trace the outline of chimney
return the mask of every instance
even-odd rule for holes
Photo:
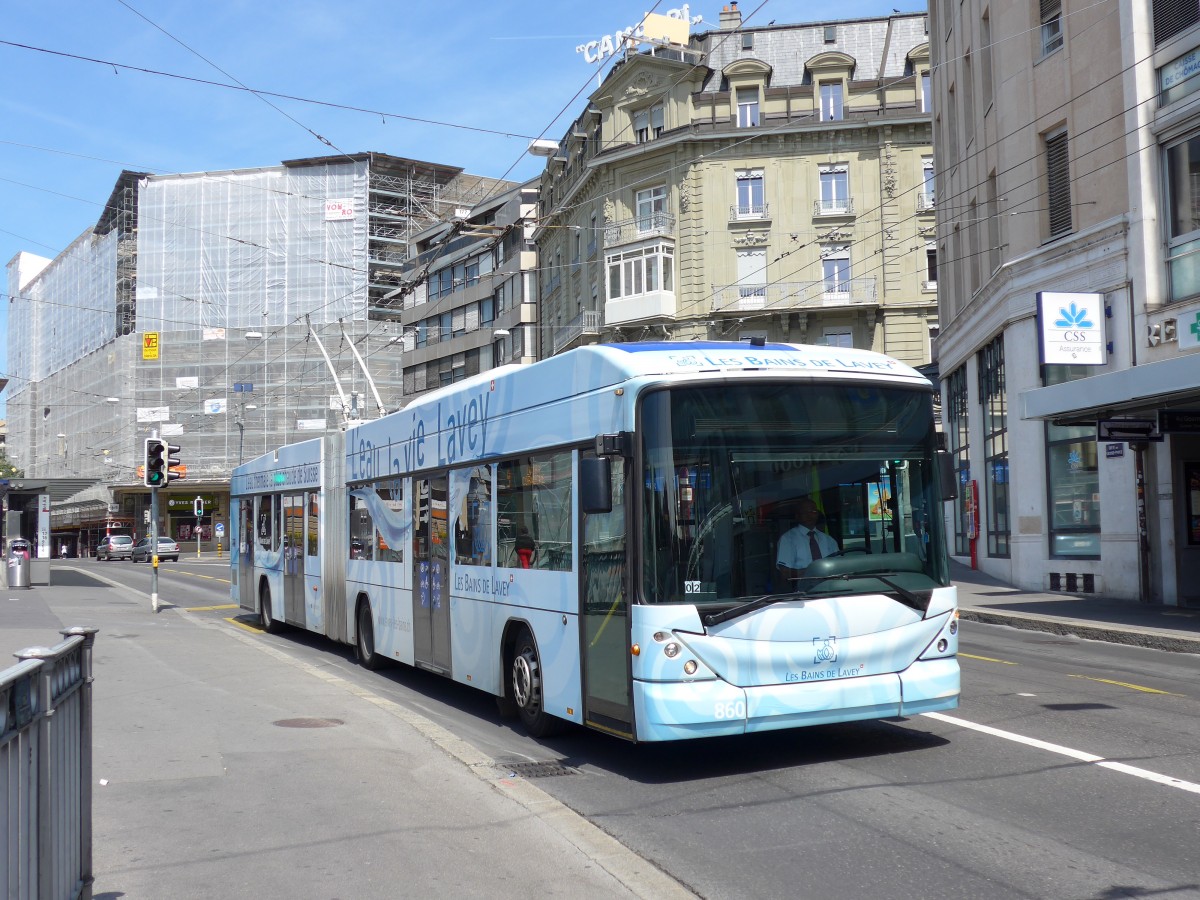
[[[741,27],[742,18],[738,5],[737,0],[731,0],[731,2],[723,7],[720,14],[719,25],[722,30],[734,30]]]

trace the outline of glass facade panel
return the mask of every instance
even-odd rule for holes
[[[1009,457],[1007,447],[1007,417],[1003,335],[996,338],[978,354],[980,398],[983,409],[983,418],[987,521],[986,528],[989,557],[1009,558],[1011,533],[1009,483]]]
[[[964,557],[970,553],[967,492],[970,480],[969,435],[969,412],[966,367],[962,366],[950,375],[947,381],[948,435],[959,484],[958,496],[953,502],[954,516],[953,553]]]

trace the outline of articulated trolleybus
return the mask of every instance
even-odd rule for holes
[[[236,468],[233,477],[233,597],[271,632],[286,623],[353,645],[365,666],[394,661],[430,670],[496,695],[500,708],[540,737],[571,721],[640,742],[702,737],[913,714],[956,707],[960,691],[956,592],[949,579],[941,502],[953,495],[955,479],[934,430],[930,381],[894,359],[864,351],[791,345],[692,342],[592,345],[530,365],[500,367],[427,394],[400,411],[274,451]]]

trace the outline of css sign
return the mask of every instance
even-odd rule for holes
[[[1103,365],[1107,360],[1107,346],[1104,327],[1105,313],[1102,294],[1095,293],[1039,292],[1037,296],[1037,316],[1041,360],[1042,364]]]

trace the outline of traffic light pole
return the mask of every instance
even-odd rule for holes
[[[151,593],[152,609],[154,613],[158,613],[160,609],[158,587],[158,566],[159,560],[157,552],[158,544],[159,498],[157,487],[151,487],[151,507],[150,540],[152,567],[151,580]]]

